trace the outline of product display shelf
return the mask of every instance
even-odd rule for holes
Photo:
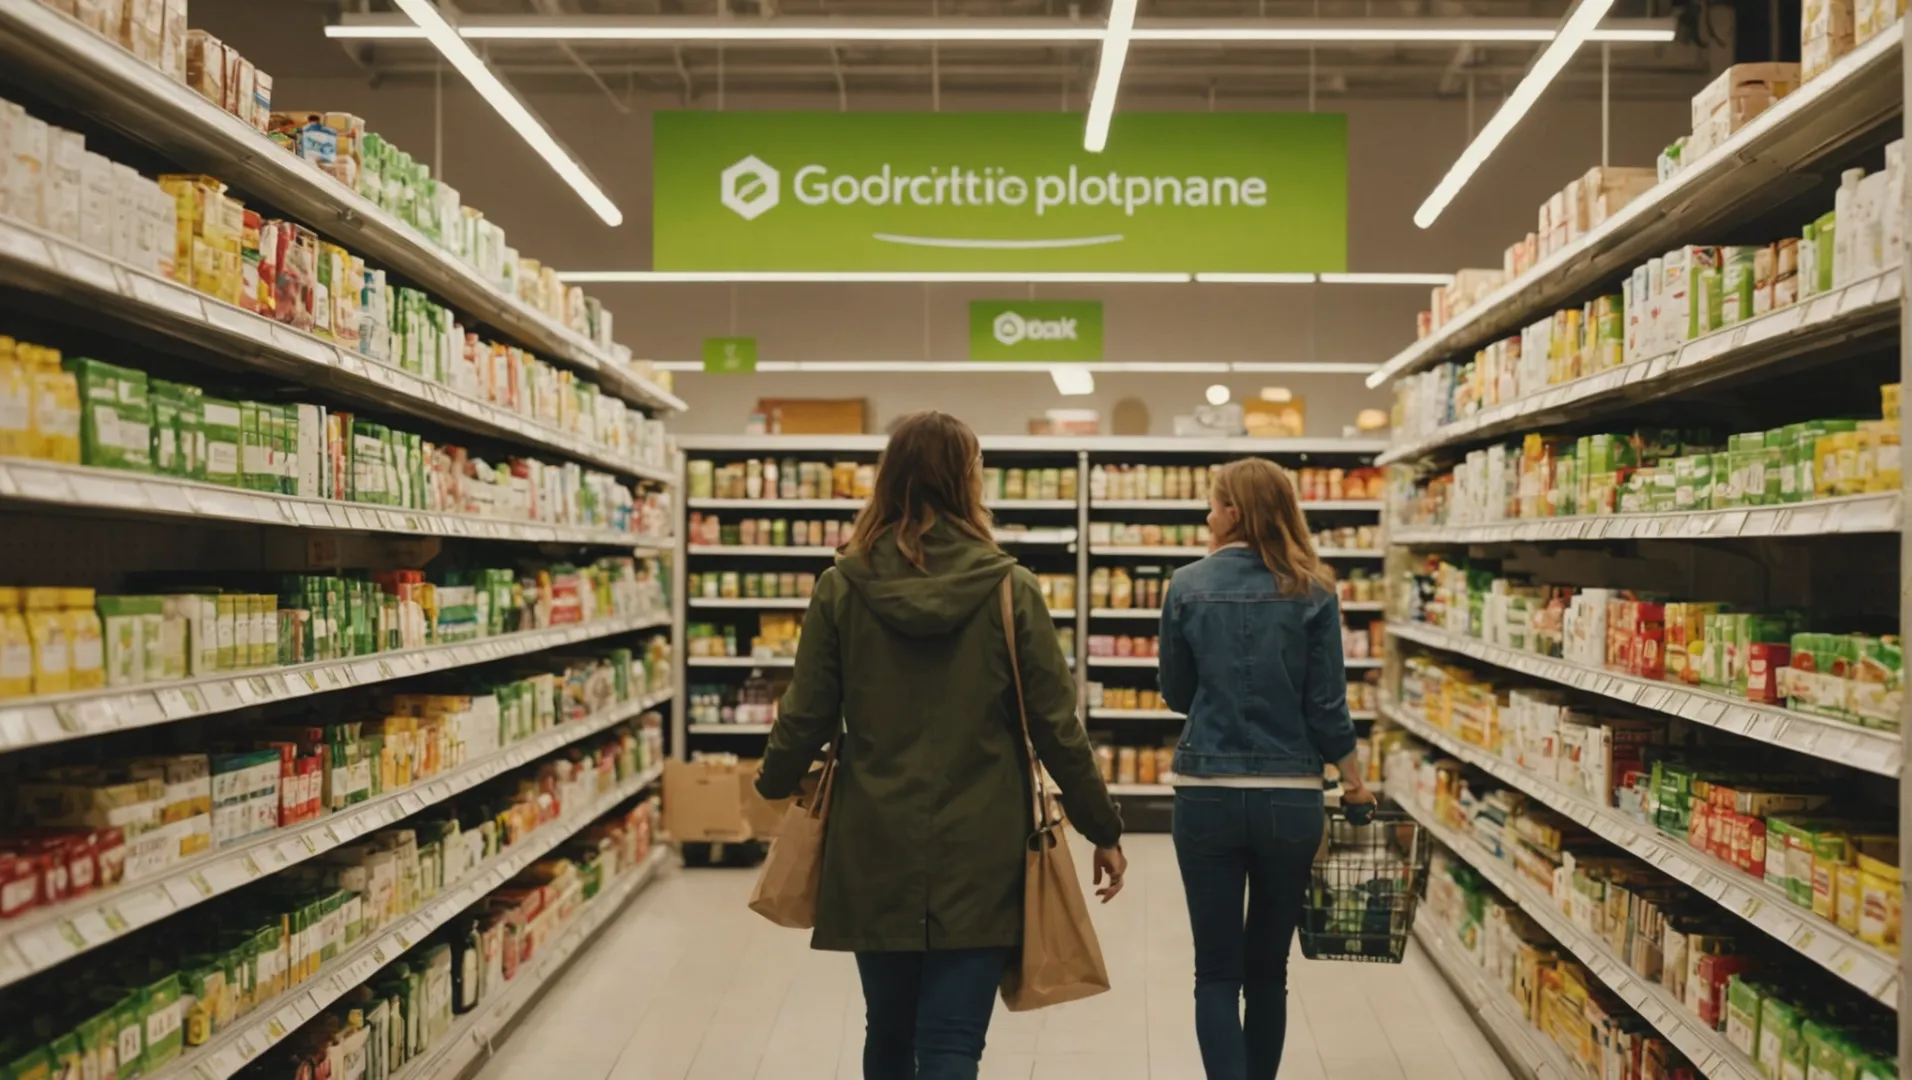
[[[695,609],[785,610],[806,610],[810,602],[808,598],[794,597],[774,598],[692,598],[688,600],[688,608]]]
[[[1847,344],[1889,345],[1904,289],[1901,268],[1894,268],[1695,339],[1670,352],[1568,382],[1481,411],[1391,448],[1376,459],[1379,465],[1409,460],[1436,450],[1560,422],[1586,420],[1622,408],[1681,394],[1701,385],[1726,381],[1790,360],[1822,356]]]
[[[1058,546],[1075,544],[1078,538],[1077,529],[1072,528],[1043,528],[1020,530],[996,530],[993,535],[998,545],[1007,546],[1038,545]]]
[[[1419,806],[1411,796],[1396,802],[1453,853],[1479,870],[1483,877],[1535,921],[1688,1058],[1707,1080],[1764,1080],[1756,1064],[1729,1043],[1723,1033],[1703,1027],[1670,992],[1658,984],[1638,977],[1602,942],[1572,924],[1552,901],[1469,838],[1441,824],[1432,812]]]
[[[1395,528],[1389,537],[1392,543],[1404,545],[1455,545],[1514,542],[1565,542],[1634,539],[1692,540],[1898,532],[1901,521],[1901,494],[1895,491],[1824,499],[1762,507],[1541,518],[1477,524]]]
[[[1609,808],[1565,790],[1481,748],[1463,742],[1398,704],[1383,702],[1382,715],[1414,735],[1549,806],[1669,876],[1689,886],[1882,1004],[1897,1008],[1899,981],[1897,955],[1861,941],[1832,922],[1794,904],[1785,891]]]
[[[1092,719],[1125,719],[1130,720],[1143,719],[1180,720],[1185,719],[1183,714],[1167,709],[1137,709],[1090,707],[1087,715]],[[1096,662],[1091,657],[1091,665]]]
[[[1128,556],[1182,558],[1195,559],[1205,557],[1209,550],[1204,546],[1182,546],[1108,545],[1091,546],[1091,554],[1098,556]]]
[[[1170,510],[1207,511],[1210,505],[1206,499],[1099,499],[1092,501],[1091,508],[1097,510]],[[1313,511],[1380,512],[1384,504],[1378,500],[1313,500],[1300,503],[1304,512]]]
[[[1378,612],[1385,610],[1385,604],[1380,601],[1344,601],[1339,604],[1340,610],[1345,613],[1352,612],[1359,612],[1363,613]]]
[[[1135,784],[1112,783],[1107,785],[1110,795],[1118,797],[1165,797],[1174,795],[1174,786],[1166,784]]]
[[[1467,1008],[1519,1080],[1582,1080],[1583,1073],[1569,1065],[1562,1053],[1547,1037],[1517,1013],[1515,1001],[1501,988],[1491,986],[1453,941],[1453,930],[1425,911],[1416,920],[1412,931],[1416,944]]]
[[[1664,250],[1753,221],[1817,181],[1816,171],[1839,164],[1840,155],[1876,136],[1880,127],[1902,114],[1902,24],[1895,23],[1765,110],[1706,154],[1623,207],[1613,216],[1384,363],[1367,381],[1372,387],[1513,331]]]
[[[405,1065],[391,1080],[457,1080],[492,1052],[493,1041],[514,1024],[565,971],[571,961],[643,891],[663,873],[672,851],[666,844],[657,843],[642,864],[624,873],[607,889],[585,904],[581,913],[558,941],[543,944],[537,957],[508,983],[505,989],[455,1021],[439,1045],[423,1057]]]
[[[661,766],[631,778],[590,805],[546,823],[520,842],[477,865],[464,879],[415,912],[342,952],[307,980],[259,1008],[270,1014],[245,1026],[217,1036],[169,1064],[146,1074],[146,1080],[225,1080],[239,1072],[251,1060],[297,1031],[302,1025],[435,931],[573,836],[586,825],[642,793],[662,775]]]
[[[436,776],[309,822],[278,829],[243,842],[184,859],[161,874],[34,911],[0,925],[0,986],[17,982],[192,907],[323,854],[571,744],[636,717],[672,698],[666,689],[626,702],[589,717],[566,723]]]
[[[1162,615],[1161,609],[1128,608],[1093,608],[1090,612],[1091,618],[1130,619],[1158,621]]]
[[[1151,656],[1100,656],[1092,655],[1087,658],[1087,662],[1090,667],[1121,668],[1159,668],[1159,658]]]
[[[8,700],[0,706],[0,752],[238,710],[244,708],[550,650],[582,642],[672,624],[669,612],[650,613],[516,633],[458,643],[433,645],[298,665],[247,669],[188,679]]]
[[[790,498],[720,498],[700,497],[685,500],[689,509],[834,510],[852,511],[859,510],[864,504],[864,500],[851,498]]]
[[[299,220],[374,264],[404,277],[457,310],[547,358],[597,376],[605,392],[654,409],[678,412],[685,404],[653,382],[629,370],[586,338],[484,279],[479,272],[359,194],[272,142],[267,136],[124,49],[39,0],[0,0],[0,52],[13,80],[169,160],[183,172],[205,172]]]
[[[1900,775],[1901,743],[1898,733],[1873,729],[1673,683],[1642,678],[1499,647],[1425,625],[1390,621],[1387,628],[1392,637],[1461,655],[1536,678],[1702,724],[1748,738],[1883,775]]]
[[[182,283],[120,263],[72,241],[7,218],[0,218],[0,284],[67,303],[90,319],[106,319],[123,327],[159,334],[178,347],[309,386],[335,391],[357,402],[437,422],[455,430],[553,451],[612,472],[662,482],[673,479],[669,467],[635,462],[613,450],[338,345],[328,340],[206,295]]]
[[[567,543],[629,549],[671,550],[675,540],[603,528],[520,521],[261,492],[161,475],[24,458],[0,458],[0,501],[85,510],[115,516],[172,518],[187,517],[293,528],[540,543]]]
[[[708,656],[693,656],[687,658],[687,665],[691,667],[736,668],[760,668],[795,667],[795,657]]]
[[[837,549],[825,546],[726,545],[690,545],[689,552],[693,557],[714,556],[749,557],[767,557],[780,556],[821,558],[834,556]]]
[[[690,735],[715,735],[758,736],[769,735],[772,724],[712,723],[688,725],[687,730]]]

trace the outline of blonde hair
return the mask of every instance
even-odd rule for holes
[[[895,425],[880,459],[872,496],[859,513],[842,551],[870,560],[875,544],[886,535],[892,535],[903,556],[919,570],[926,570],[922,539],[939,517],[969,537],[994,549],[993,521],[981,498],[980,450],[978,438],[968,425],[944,412],[926,411],[905,416]]]
[[[1221,505],[1235,509],[1239,518],[1234,534],[1225,539],[1243,542],[1258,553],[1284,595],[1306,594],[1314,584],[1332,589],[1333,571],[1319,559],[1288,472],[1274,463],[1260,458],[1247,458],[1228,463],[1211,472],[1211,488]]]

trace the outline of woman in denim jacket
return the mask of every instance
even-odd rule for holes
[[[1288,473],[1265,459],[1246,459],[1225,465],[1211,474],[1209,556],[1176,572],[1165,599],[1160,632],[1160,686],[1166,704],[1189,718],[1175,753],[1176,787],[1173,836],[1193,930],[1197,1035],[1208,1080],[1273,1080],[1285,1041],[1287,961],[1324,823],[1323,764],[1339,764],[1345,803],[1372,803],[1355,760],[1355,736],[1346,701],[1340,614],[1330,572],[1317,557]]]

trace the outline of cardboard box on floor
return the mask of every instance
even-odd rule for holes
[[[713,842],[728,843],[773,839],[788,801],[772,802],[764,799],[753,789],[760,762],[753,760],[683,762],[672,759],[664,762],[664,830],[677,842]]]

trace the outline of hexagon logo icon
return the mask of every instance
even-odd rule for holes
[[[992,328],[994,339],[1005,346],[1012,346],[1024,340],[1027,335],[1027,322],[1022,316],[1012,311],[1005,311],[995,317]]]
[[[753,220],[778,205],[780,198],[780,172],[754,155],[750,155],[724,169],[721,175],[721,202],[745,220]]]

